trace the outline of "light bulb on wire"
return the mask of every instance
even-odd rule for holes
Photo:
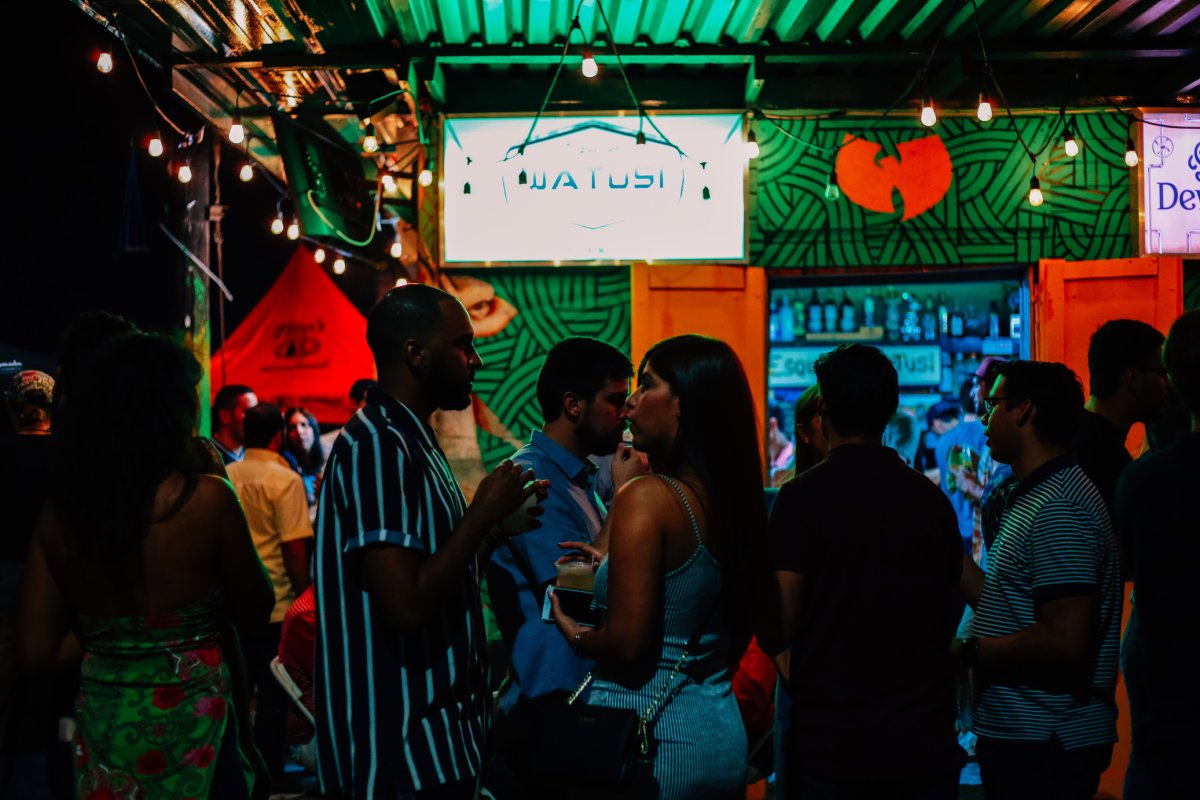
[[[1077,156],[1079,152],[1079,145],[1072,130],[1068,128],[1064,138],[1064,151],[1067,157],[1073,158]]]
[[[937,116],[931,98],[926,97],[923,101],[920,116],[920,120],[923,125],[927,127],[931,127],[936,124]]]
[[[398,278],[395,283],[395,287],[398,288],[408,285],[408,280],[404,278]]]
[[[271,233],[278,236],[284,232],[285,226],[282,213],[280,211],[271,223],[270,228]]]
[[[381,179],[383,188],[386,193],[393,194],[397,191],[397,186],[395,178],[389,173],[385,173]]]
[[[831,202],[836,202],[840,197],[840,187],[839,189],[836,170],[831,170],[824,193],[826,199]]]
[[[340,256],[333,262],[333,272],[339,275],[344,274],[346,270],[346,261]]]
[[[319,264],[323,264],[327,258],[327,254],[324,248],[317,248],[313,254],[315,262]]]
[[[376,153],[379,149],[379,143],[374,131],[374,127],[372,123],[368,121],[363,126],[364,135],[363,144],[363,150],[367,153]]]
[[[754,159],[758,157],[760,153],[760,149],[757,140],[755,131],[752,128],[748,133],[745,147],[745,151],[747,158]]]
[[[147,151],[150,157],[157,158],[163,154],[164,148],[162,140],[160,136],[156,134],[150,139],[147,147]]]
[[[246,132],[239,115],[235,115],[228,134],[229,141],[234,144],[241,144],[245,139]]]
[[[187,184],[192,180],[193,176],[192,170],[189,164],[185,162],[178,168],[177,179],[182,184]]]
[[[300,228],[297,221],[294,218],[291,223],[287,227],[286,235],[289,240],[297,240],[300,235]]]
[[[581,71],[584,77],[589,78],[593,78],[597,76],[598,72],[598,66],[591,48],[584,48],[581,66]]]
[[[1043,193],[1040,188],[1040,180],[1035,176],[1031,178],[1028,199],[1031,206],[1038,207],[1042,205],[1044,201]]]
[[[420,186],[425,187],[429,187],[433,181],[433,173],[429,163],[427,162],[426,166],[419,172],[417,181]]]
[[[985,95],[981,92],[979,95],[977,111],[977,117],[980,122],[989,122],[992,118],[993,112],[992,107]]]
[[[98,55],[96,61],[96,67],[99,72],[103,74],[108,74],[112,72],[114,65],[112,54],[108,51],[101,51]]]
[[[254,177],[254,170],[252,165],[248,161],[241,166],[239,173],[239,177],[242,182],[250,182]]]
[[[399,259],[403,256],[403,243],[398,233],[388,250],[392,258]]]
[[[1139,162],[1139,158],[1134,145],[1132,138],[1127,138],[1125,156],[1124,154],[1124,159],[1127,166],[1132,168],[1137,166]]]

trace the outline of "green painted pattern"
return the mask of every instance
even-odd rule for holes
[[[930,132],[911,119],[884,120],[868,135],[863,132],[872,123],[860,119],[779,121],[792,136],[826,150],[815,149],[784,134],[769,122],[756,122],[761,155],[755,162],[751,188],[751,264],[782,268],[1029,263],[1045,257],[1077,260],[1130,257],[1134,252],[1130,224],[1130,172],[1123,159],[1127,128],[1125,119],[1116,113],[1073,114],[1082,145],[1079,157],[1069,160],[1062,150],[1062,126],[1057,115],[995,119],[986,125],[969,118],[943,117],[932,131],[942,138],[953,163],[953,177],[948,193],[933,209],[902,223],[899,201],[894,215],[865,210],[844,196],[832,203],[823,197],[835,145],[850,133],[881,143],[882,155],[895,154],[898,143],[928,136]],[[1046,200],[1041,208],[1030,207],[1026,198],[1034,167],[1018,143],[1016,126],[1038,157],[1036,168]]]
[[[542,423],[536,400],[536,379],[545,355],[556,342],[571,336],[588,336],[603,340],[629,354],[631,346],[631,296],[629,271],[625,268],[569,268],[539,269],[497,268],[470,270],[454,270],[454,274],[467,274],[492,283],[497,295],[517,308],[518,315],[499,333],[475,342],[485,367],[476,376],[475,392],[515,436],[525,442],[534,428]],[[510,444],[480,429],[478,435],[485,467],[491,467],[513,453]]]

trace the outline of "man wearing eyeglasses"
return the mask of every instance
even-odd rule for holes
[[[1110,761],[1116,721],[1115,692],[1121,611],[1121,576],[1112,524],[1100,493],[1077,463],[1069,447],[1083,412],[1083,390],[1075,374],[1062,364],[1015,361],[1004,364],[984,403],[987,443],[996,461],[1010,465],[1020,482],[1010,497],[989,560],[987,576],[968,558],[964,558],[962,587],[976,613],[972,637],[955,641],[955,649],[966,664],[975,667],[979,693],[975,713],[976,750],[989,800],[1090,799]]]

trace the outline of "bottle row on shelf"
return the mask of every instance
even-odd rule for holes
[[[968,304],[964,313],[956,299],[949,303],[944,292],[921,298],[914,293],[889,287],[881,292],[870,288],[859,302],[852,301],[848,290],[842,290],[840,303],[833,289],[822,293],[814,288],[805,303],[802,290],[773,290],[768,326],[770,342],[871,340],[908,343],[931,342],[968,337],[993,339],[1020,338],[1019,314],[1000,313],[1000,302],[990,300],[987,312],[983,313],[973,304]]]

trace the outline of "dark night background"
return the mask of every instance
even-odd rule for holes
[[[179,218],[180,186],[167,172],[167,160],[178,137],[163,123],[167,153],[154,160],[143,149],[153,121],[152,105],[140,86],[126,52],[111,35],[68,0],[45,0],[25,6],[21,23],[30,57],[13,71],[21,74],[23,98],[10,106],[5,145],[8,161],[7,243],[0,289],[0,361],[27,350],[29,367],[53,368],[61,334],[76,314],[99,308],[126,316],[143,328],[174,334],[181,328],[186,309],[182,278],[183,258],[158,229],[158,222]],[[242,158],[226,140],[222,156],[222,202],[229,207],[224,218],[224,279],[236,299],[225,307],[227,335],[231,333],[278,276],[298,244],[267,231],[280,193],[260,174],[248,185],[236,178]],[[155,88],[153,71],[141,61],[138,65],[168,116],[185,131],[199,130],[203,119],[165,90]],[[135,199],[126,190],[132,156],[141,204],[140,224],[130,226],[149,247],[148,253],[126,253],[122,218],[126,207],[137,218]],[[106,76],[94,69],[95,53],[111,46],[116,68]],[[215,304],[212,310],[214,350],[220,342]],[[205,145],[224,131],[206,130]],[[215,249],[209,266],[216,272]]]

